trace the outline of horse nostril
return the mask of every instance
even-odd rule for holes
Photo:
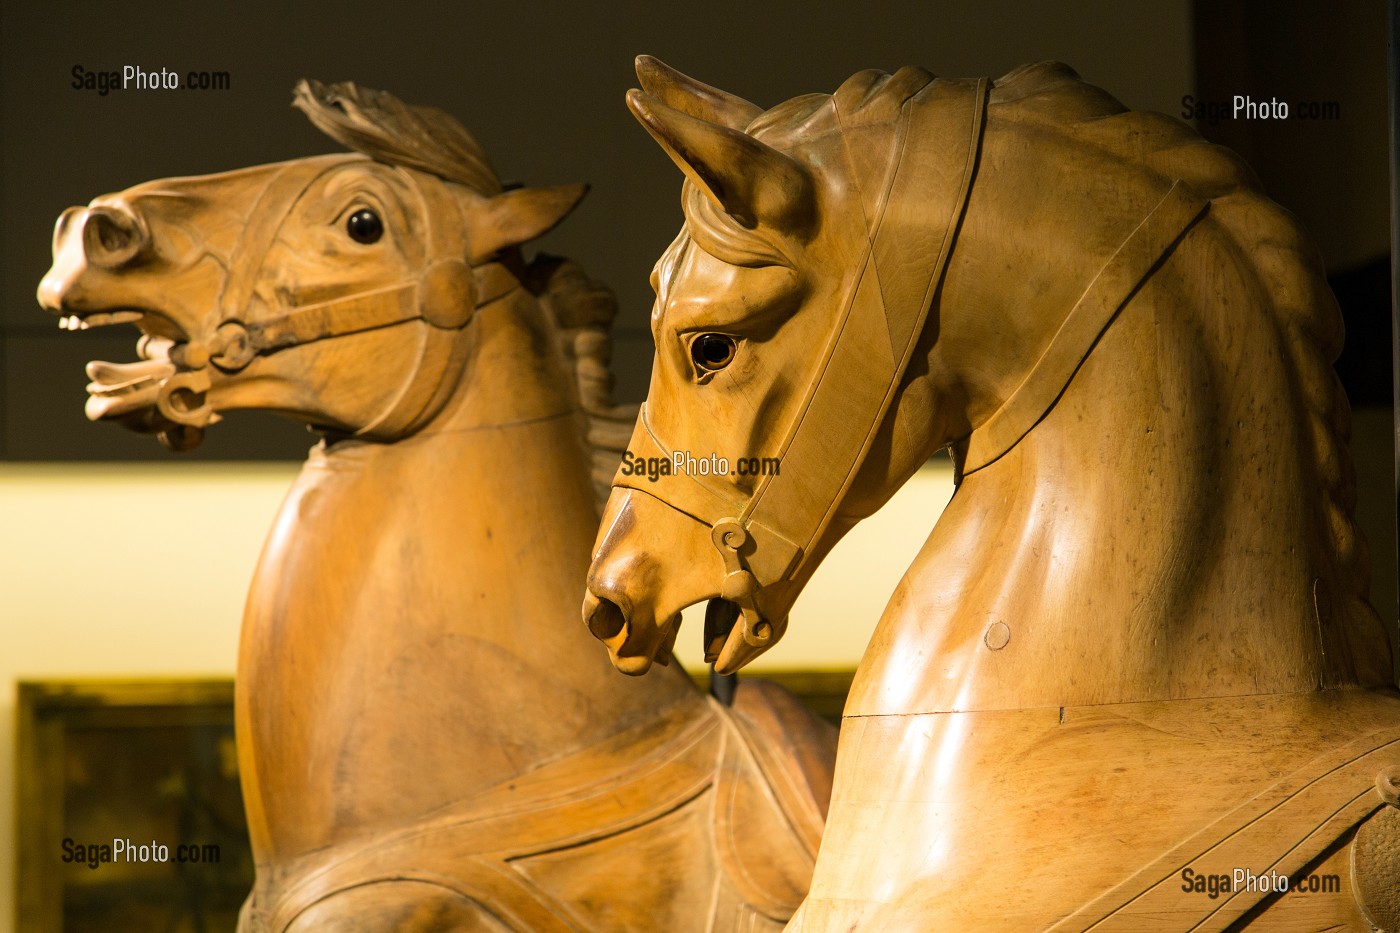
[[[52,251],[56,255],[60,252],[63,242],[70,233],[74,223],[86,213],[84,207],[68,207],[62,212],[55,225],[52,243]]]
[[[619,635],[626,628],[626,618],[619,606],[609,600],[596,597],[591,592],[585,598],[584,613],[585,621],[591,633],[600,640],[607,641]]]
[[[82,229],[84,252],[89,262],[110,269],[115,269],[130,263],[140,255],[146,244],[146,236],[144,228],[137,217],[127,208],[113,205],[104,205],[88,208]]]

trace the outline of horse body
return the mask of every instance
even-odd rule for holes
[[[1307,395],[1283,366],[1258,365],[1289,352],[1268,310],[1248,262],[1262,258],[1231,247],[1218,201],[1114,319],[1045,419],[1000,458],[966,476],[890,601],[864,657],[848,702],[826,851],[862,857],[821,859],[800,929],[895,928],[929,917],[951,928],[1076,930],[1091,924],[1075,911],[1114,891],[1124,929],[1148,929],[1148,919],[1126,907],[1139,890],[1115,890],[1146,865],[1329,750],[1381,730],[1400,737],[1400,703],[1391,691],[1358,689],[1388,684],[1385,634],[1346,563],[1331,556],[1365,546],[1326,496],[1347,483],[1333,451],[1332,474],[1305,454],[1337,440],[1318,425],[1269,400]],[[1064,161],[1052,155],[1032,163],[985,163],[960,242],[945,285],[944,301],[994,314],[1069,307],[1154,199],[1129,200],[1095,254],[1089,231],[1065,231],[1067,216],[1030,210],[991,235],[1003,213],[990,209],[1001,187],[1037,190],[1013,173]],[[1282,899],[1261,926],[1292,930],[1360,923],[1348,898]],[[1187,929],[1219,901],[1180,889],[1180,874],[1208,845],[1204,841],[1150,881],[1176,874],[1176,893],[1200,913],[1166,911],[1155,929]],[[972,269],[1026,269],[1048,248],[1050,270],[1078,270],[1050,289],[1033,274],[999,281],[994,298]],[[1302,875],[1336,876],[1347,893],[1350,865],[1344,849]],[[1236,849],[1226,872],[1278,853]],[[1040,333],[1020,360],[1038,360],[1053,334]],[[991,111],[987,157],[997,152]],[[1026,368],[1001,364],[1013,378]]]
[[[1366,594],[1366,549],[1350,517],[1354,492],[1344,442],[1348,408],[1328,362],[1340,347],[1340,322],[1313,249],[1235,159],[1164,116],[1132,113],[1058,64],[1023,68],[995,82],[944,82],[916,69],[856,75],[831,96],[809,95],[760,113],[647,59],[632,109],[685,173],[686,230],[658,264],[657,369],[633,445],[686,449],[701,429],[739,455],[782,455],[782,478],[757,486],[673,481],[640,491],[619,475],[595,554],[584,612],[621,667],[672,636],[669,619],[684,603],[721,596],[739,624],[715,645],[721,662],[741,662],[769,645],[802,583],[842,531],[880,506],[934,449],[952,446],[959,487],[883,614],[847,701],[830,813],[810,896],[789,929],[1364,929],[1393,922],[1394,902],[1359,892],[1396,887],[1400,864],[1361,856],[1366,838],[1400,839],[1393,782],[1400,756],[1400,700],[1391,684],[1388,640]],[[1271,890],[1196,890],[1190,880],[1238,870],[1334,885],[1310,901]],[[721,578],[693,555],[709,546],[724,560]],[[658,535],[688,556],[683,565],[655,545]],[[727,339],[730,353],[697,353]]]
[[[585,569],[597,516],[590,462],[609,453],[587,439],[607,429],[606,325],[615,308],[573,265],[543,258],[527,266],[517,247],[553,226],[583,194],[582,187],[504,190],[468,133],[444,115],[349,86],[302,86],[298,102],[324,130],[366,154],[329,156],[138,186],[65,213],[55,234],[55,265],[40,286],[40,301],[72,327],[134,322],[144,333],[137,364],[92,364],[89,411],[187,447],[226,409],[265,408],[298,418],[323,432],[268,536],[246,604],[235,690],[239,759],[257,879],[239,925],[242,933],[353,930],[778,929],[807,889],[828,788],[832,730],[773,687],[746,684],[729,710],[698,693],[676,665],[640,682],[620,677],[566,619]],[[629,882],[637,860],[657,870]]]

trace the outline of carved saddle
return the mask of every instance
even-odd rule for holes
[[[1110,890],[1051,927],[1056,933],[1089,929],[1146,933],[1156,930],[1231,931],[1245,926],[1267,910],[1277,928],[1342,930],[1349,921],[1361,921],[1355,929],[1400,931],[1400,750],[1400,740],[1390,728],[1326,751],[1173,847]],[[1200,877],[1231,878],[1231,886],[1218,897],[1182,897],[1182,871],[1187,868]],[[1306,885],[1312,878],[1336,879],[1336,885]],[[1348,899],[1364,914],[1364,921],[1349,910]],[[1247,871],[1249,879],[1241,886],[1235,873]]]
[[[807,893],[830,794],[828,763],[834,754],[835,729],[813,718],[790,693],[768,683],[741,684],[731,709],[716,703],[682,704],[655,722],[625,731],[592,748],[548,764],[392,832],[310,855],[299,866],[255,890],[244,910],[241,933],[283,933],[314,908],[356,888],[409,881],[470,900],[481,912],[480,928],[546,931],[643,929],[764,931],[781,929]]]

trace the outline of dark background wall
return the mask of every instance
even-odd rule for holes
[[[1370,544],[1373,560],[1372,601],[1386,618],[1396,619],[1397,577],[1393,390],[1391,368],[1390,176],[1387,77],[1387,3],[1381,0],[1323,3],[1306,0],[1197,0],[1193,13],[1197,97],[1226,101],[1236,94],[1291,103],[1290,120],[1223,120],[1198,126],[1205,137],[1236,150],[1249,162],[1273,197],[1298,215],[1318,244],[1346,322],[1346,343],[1336,367],[1353,405],[1352,447],[1358,482],[1357,518]]]
[[[829,91],[858,69],[918,64],[947,75],[998,75],[1023,62],[1060,57],[1134,107],[1171,111],[1192,87],[1190,0],[1148,4],[1109,0],[1053,5],[1021,0],[839,2],[724,0],[716,2],[612,2],[318,3],[276,0],[242,3],[91,0],[4,0],[0,7],[0,261],[0,457],[16,460],[169,458],[151,439],[83,420],[83,363],[91,359],[131,360],[134,330],[124,327],[71,336],[37,308],[32,291],[47,267],[51,225],[62,208],[153,178],[218,171],[337,149],[287,104],[296,79],[352,80],[452,112],[480,139],[503,177],[539,184],[583,180],[595,186],[579,211],[537,247],[574,258],[617,291],[624,310],[617,326],[620,398],[644,396],[652,349],[646,327],[649,267],[679,227],[679,174],[626,111],[622,94],[634,84],[632,58],[649,51],[688,73],[767,105],[804,92]],[[263,413],[234,415],[211,432],[197,458],[302,457],[309,442],[305,431]],[[233,89],[224,92],[128,91],[101,96],[69,87],[74,64],[93,70],[138,64],[148,69],[229,71]]]
[[[1197,97],[1227,101],[1235,94],[1291,103],[1290,120],[1223,120],[1200,124],[1201,134],[1242,154],[1274,197],[1297,214],[1317,242],[1347,322],[1348,342],[1338,366],[1354,407],[1389,406],[1391,398],[1390,337],[1388,96],[1386,82],[1386,5],[1382,0],[1328,4],[1291,0],[1217,2],[1199,0],[1194,16]]]

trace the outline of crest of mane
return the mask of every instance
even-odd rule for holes
[[[1231,150],[1209,143],[1182,122],[1155,112],[1131,111],[1101,89],[1083,82],[1074,70],[1056,61],[1018,67],[996,81],[989,101],[1005,119],[1063,135],[1165,185],[1180,178],[1211,203],[1210,214],[1220,234],[1220,247],[1235,255],[1238,267],[1251,277],[1247,287],[1262,300],[1233,306],[1228,313],[1256,313],[1265,316],[1277,335],[1278,359],[1290,391],[1284,400],[1308,423],[1301,490],[1316,490],[1317,528],[1324,533],[1343,587],[1334,597],[1344,600],[1343,612],[1379,620],[1369,603],[1370,563],[1366,544],[1354,520],[1355,501],[1354,472],[1346,446],[1350,433],[1350,409],[1332,365],[1343,347],[1342,317],[1326,280],[1320,253],[1293,216],[1265,195],[1254,172]],[[1223,309],[1206,307],[1204,313],[1220,313]]]

